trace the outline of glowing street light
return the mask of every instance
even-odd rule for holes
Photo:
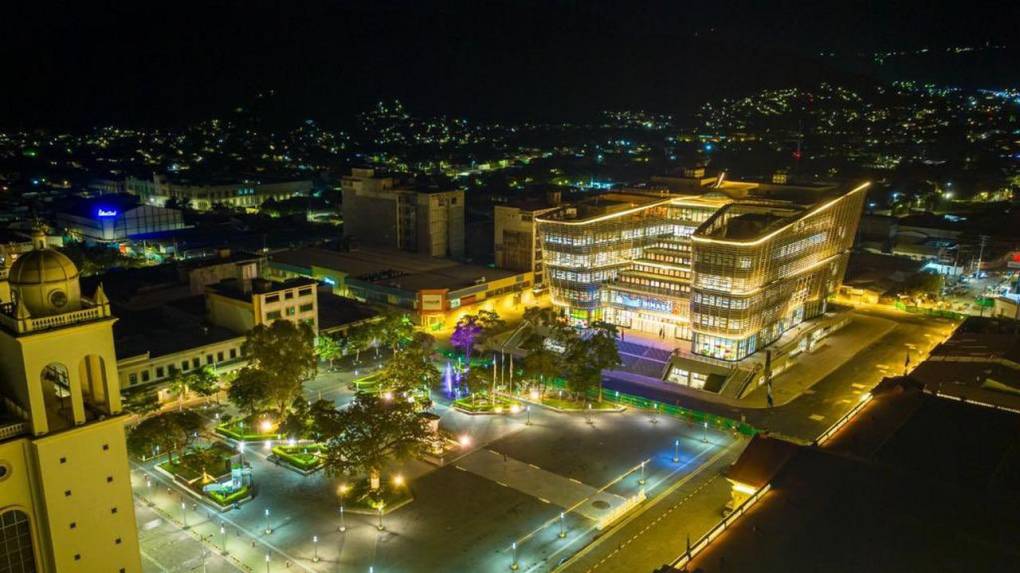
[[[527,416],[526,425],[530,426],[531,425],[531,421],[530,416],[531,406],[529,405],[528,404],[525,408]]]
[[[465,448],[471,445],[472,441],[471,436],[464,434],[459,437],[458,441],[461,446]]]
[[[347,491],[348,487],[345,483],[338,486],[337,491],[339,502],[340,521],[339,530],[342,533],[346,531],[346,527],[344,519],[344,515],[343,494]]]
[[[675,463],[679,463],[680,459],[679,458],[679,439],[674,440],[674,451],[673,462]]]
[[[645,485],[646,481],[645,476],[645,461],[642,461],[640,465],[640,477],[638,481],[639,485]]]
[[[260,429],[261,429],[263,433],[268,433],[272,428],[272,422],[268,419],[264,419],[260,424]]]
[[[518,559],[518,547],[516,541],[512,543],[512,551],[513,555],[510,569],[515,571],[519,568]]]
[[[313,562],[319,562],[319,558],[317,550],[318,544],[319,539],[317,535],[313,535]]]
[[[589,425],[593,425],[592,408],[591,402],[587,404],[586,415],[586,421]]]
[[[383,505],[381,502],[378,508],[378,522],[377,529],[381,532],[386,530],[383,523]]]
[[[270,573],[270,555],[268,552],[265,556],[266,569],[266,573]]]
[[[708,422],[706,419],[703,424],[703,442],[707,444],[707,434]]]
[[[558,537],[562,539],[566,537],[565,522],[565,513],[561,512],[559,517],[560,527]]]
[[[187,520],[186,504],[183,500],[180,505],[181,505],[182,515],[183,529],[188,529],[189,527]]]
[[[393,478],[393,482],[395,486],[400,487],[404,485],[404,478],[403,476],[398,474]]]
[[[265,527],[264,531],[267,535],[273,533],[270,524],[270,509],[267,507],[264,511],[265,523]]]
[[[227,538],[226,529],[221,522],[219,529],[221,536],[221,547],[223,556],[228,554],[227,545]]]
[[[652,424],[657,424],[658,422],[658,417],[659,407],[658,403],[655,403],[651,419]]]

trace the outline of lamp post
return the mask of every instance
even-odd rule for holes
[[[526,425],[530,426],[531,424],[530,416],[530,412],[531,408],[530,405],[526,405],[526,410],[527,416]]]
[[[377,529],[381,532],[385,530],[383,522],[383,506],[381,502],[378,508],[378,522]]]
[[[679,463],[679,439],[674,440],[674,451],[673,462],[675,463]]]
[[[337,490],[339,501],[340,523],[338,531],[342,533],[346,531],[346,528],[344,514],[343,495],[346,491],[348,486],[345,484],[341,484]]]
[[[319,539],[317,535],[313,535],[313,562],[319,562],[319,558],[317,550],[318,544]]]
[[[640,465],[640,477],[638,481],[639,485],[645,485],[646,481],[645,476],[645,461],[642,461]]]
[[[654,404],[653,414],[651,420],[652,424],[656,424],[658,423],[658,419],[657,419],[659,407],[657,402],[656,404]]]
[[[189,527],[187,520],[186,504],[183,500],[181,503],[183,529],[188,529]]]
[[[589,425],[593,425],[592,410],[592,406],[590,402],[587,404],[586,415],[586,421]]]
[[[221,523],[219,529],[221,536],[221,547],[223,556],[228,554],[227,545],[227,539],[226,530],[225,526]]]
[[[706,420],[703,424],[703,442],[707,444],[707,435],[708,421]]]
[[[270,509],[267,507],[264,511],[265,521],[265,534],[271,534],[272,530],[270,524]]]
[[[561,511],[560,516],[559,522],[560,520],[560,527],[558,537],[562,539],[566,537],[565,522],[565,513]]]
[[[518,547],[516,541],[512,543],[512,562],[510,568],[515,571],[519,569],[518,558]]]
[[[266,573],[270,573],[270,555],[268,552],[265,556],[266,569]]]

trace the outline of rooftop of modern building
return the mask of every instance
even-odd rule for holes
[[[118,320],[114,324],[114,338],[116,353],[119,360],[149,353],[150,358],[167,355],[236,338],[242,336],[226,328],[208,323],[205,317],[205,304],[203,295],[196,295],[157,307],[135,310],[116,304],[112,306],[112,313]]]
[[[1020,458],[1015,437],[1020,429],[1020,415],[937,397],[910,380],[894,379],[882,383],[869,403],[823,447],[790,447],[777,438],[755,437],[736,465],[768,482],[772,489],[687,565],[687,570],[709,573],[720,571],[890,571],[956,570],[983,571],[1009,570],[1015,566],[1015,540],[1020,533]]]
[[[320,267],[342,273],[354,279],[410,291],[429,289],[447,289],[454,290],[477,284],[483,279],[489,281],[510,277],[520,273],[513,271],[460,263],[452,260],[426,256],[385,247],[366,247],[344,252],[312,247],[277,253],[271,256],[272,261],[300,268]]]
[[[378,317],[380,313],[370,306],[349,298],[342,297],[329,293],[319,292],[318,299],[318,327],[320,331],[328,331],[342,328],[348,325],[355,324]]]
[[[205,286],[208,291],[223,296],[242,301],[250,302],[253,295],[264,295],[302,287],[315,286],[319,282],[313,279],[302,277],[297,277],[281,281],[258,278],[250,280],[241,280],[234,278],[226,279],[214,284]]]
[[[77,198],[60,209],[60,213],[88,218],[112,217],[140,206],[139,198],[135,195],[124,193],[108,194],[95,197],[85,197]]]

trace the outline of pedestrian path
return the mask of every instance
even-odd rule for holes
[[[592,520],[600,519],[625,501],[624,497],[604,491],[600,492],[595,488],[574,479],[564,477],[538,467],[487,449],[481,449],[457,461],[456,467],[539,499],[544,502],[570,509]]]

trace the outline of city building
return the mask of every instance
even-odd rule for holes
[[[80,201],[69,210],[57,214],[57,223],[71,235],[87,242],[111,243],[125,241],[141,235],[176,230],[186,228],[180,210],[145,204],[139,204],[137,198],[131,195],[110,195]]]
[[[390,248],[360,248],[345,253],[318,248],[305,248],[273,254],[268,263],[270,277],[309,277],[331,285],[335,294],[373,304],[385,305],[411,314],[419,324],[431,330],[450,329],[460,316],[480,309],[493,310],[505,316],[537,303],[539,298],[532,292],[533,278],[532,272],[520,272],[463,264],[450,260],[409,253]]]
[[[342,178],[344,236],[357,244],[382,247],[390,247],[430,256],[460,258],[464,256],[464,228],[465,200],[463,191],[425,187],[390,176],[377,175],[373,169],[353,168],[350,175]]]
[[[257,325],[269,325],[278,320],[288,320],[296,324],[303,323],[310,325],[314,332],[318,334],[317,281],[307,278],[295,278],[282,281],[274,281],[260,278],[249,280],[227,280],[217,284],[207,286],[205,299],[207,312],[210,321],[238,333],[246,333]]]
[[[672,572],[871,571],[885,572],[946,570],[1003,571],[1015,568],[1015,540],[1020,533],[1020,487],[1014,477],[1020,459],[1015,442],[1020,424],[1018,412],[942,396],[908,377],[882,381],[824,442],[798,446],[761,433],[753,438],[740,457],[725,473],[733,494],[727,509],[733,512],[701,538],[675,544],[678,557],[656,572]]]
[[[47,247],[41,232],[34,238],[36,249],[19,257],[10,270],[10,283],[14,301],[0,305],[0,563],[5,571],[66,573],[102,571],[136,573],[141,569],[112,328],[115,321],[101,286],[91,298],[82,295],[77,268],[65,255]]]
[[[827,297],[838,290],[854,238],[867,184],[844,190],[826,186],[795,186],[724,181],[724,175],[710,178],[699,176],[670,180],[669,189],[634,189],[600,195],[582,204],[560,208],[536,219],[551,300],[577,322],[603,321],[671,341],[694,354],[729,361],[738,361],[776,341],[787,330],[824,312]]]
[[[542,198],[528,198],[494,206],[494,246],[495,264],[497,268],[520,271],[533,272],[535,286],[540,287],[544,280],[544,271],[542,261],[542,251],[538,238],[535,219],[539,216],[552,211],[560,205],[560,192],[553,192]]]
[[[202,182],[198,183],[182,179],[172,179],[156,173],[151,180],[129,177],[122,180],[97,180],[92,183],[91,187],[104,192],[127,193],[137,196],[146,205],[163,206],[172,198],[196,210],[202,211],[209,210],[218,205],[255,211],[268,199],[279,201],[301,196],[307,196],[311,193],[313,184],[311,180],[277,181],[250,180],[217,182]]]

